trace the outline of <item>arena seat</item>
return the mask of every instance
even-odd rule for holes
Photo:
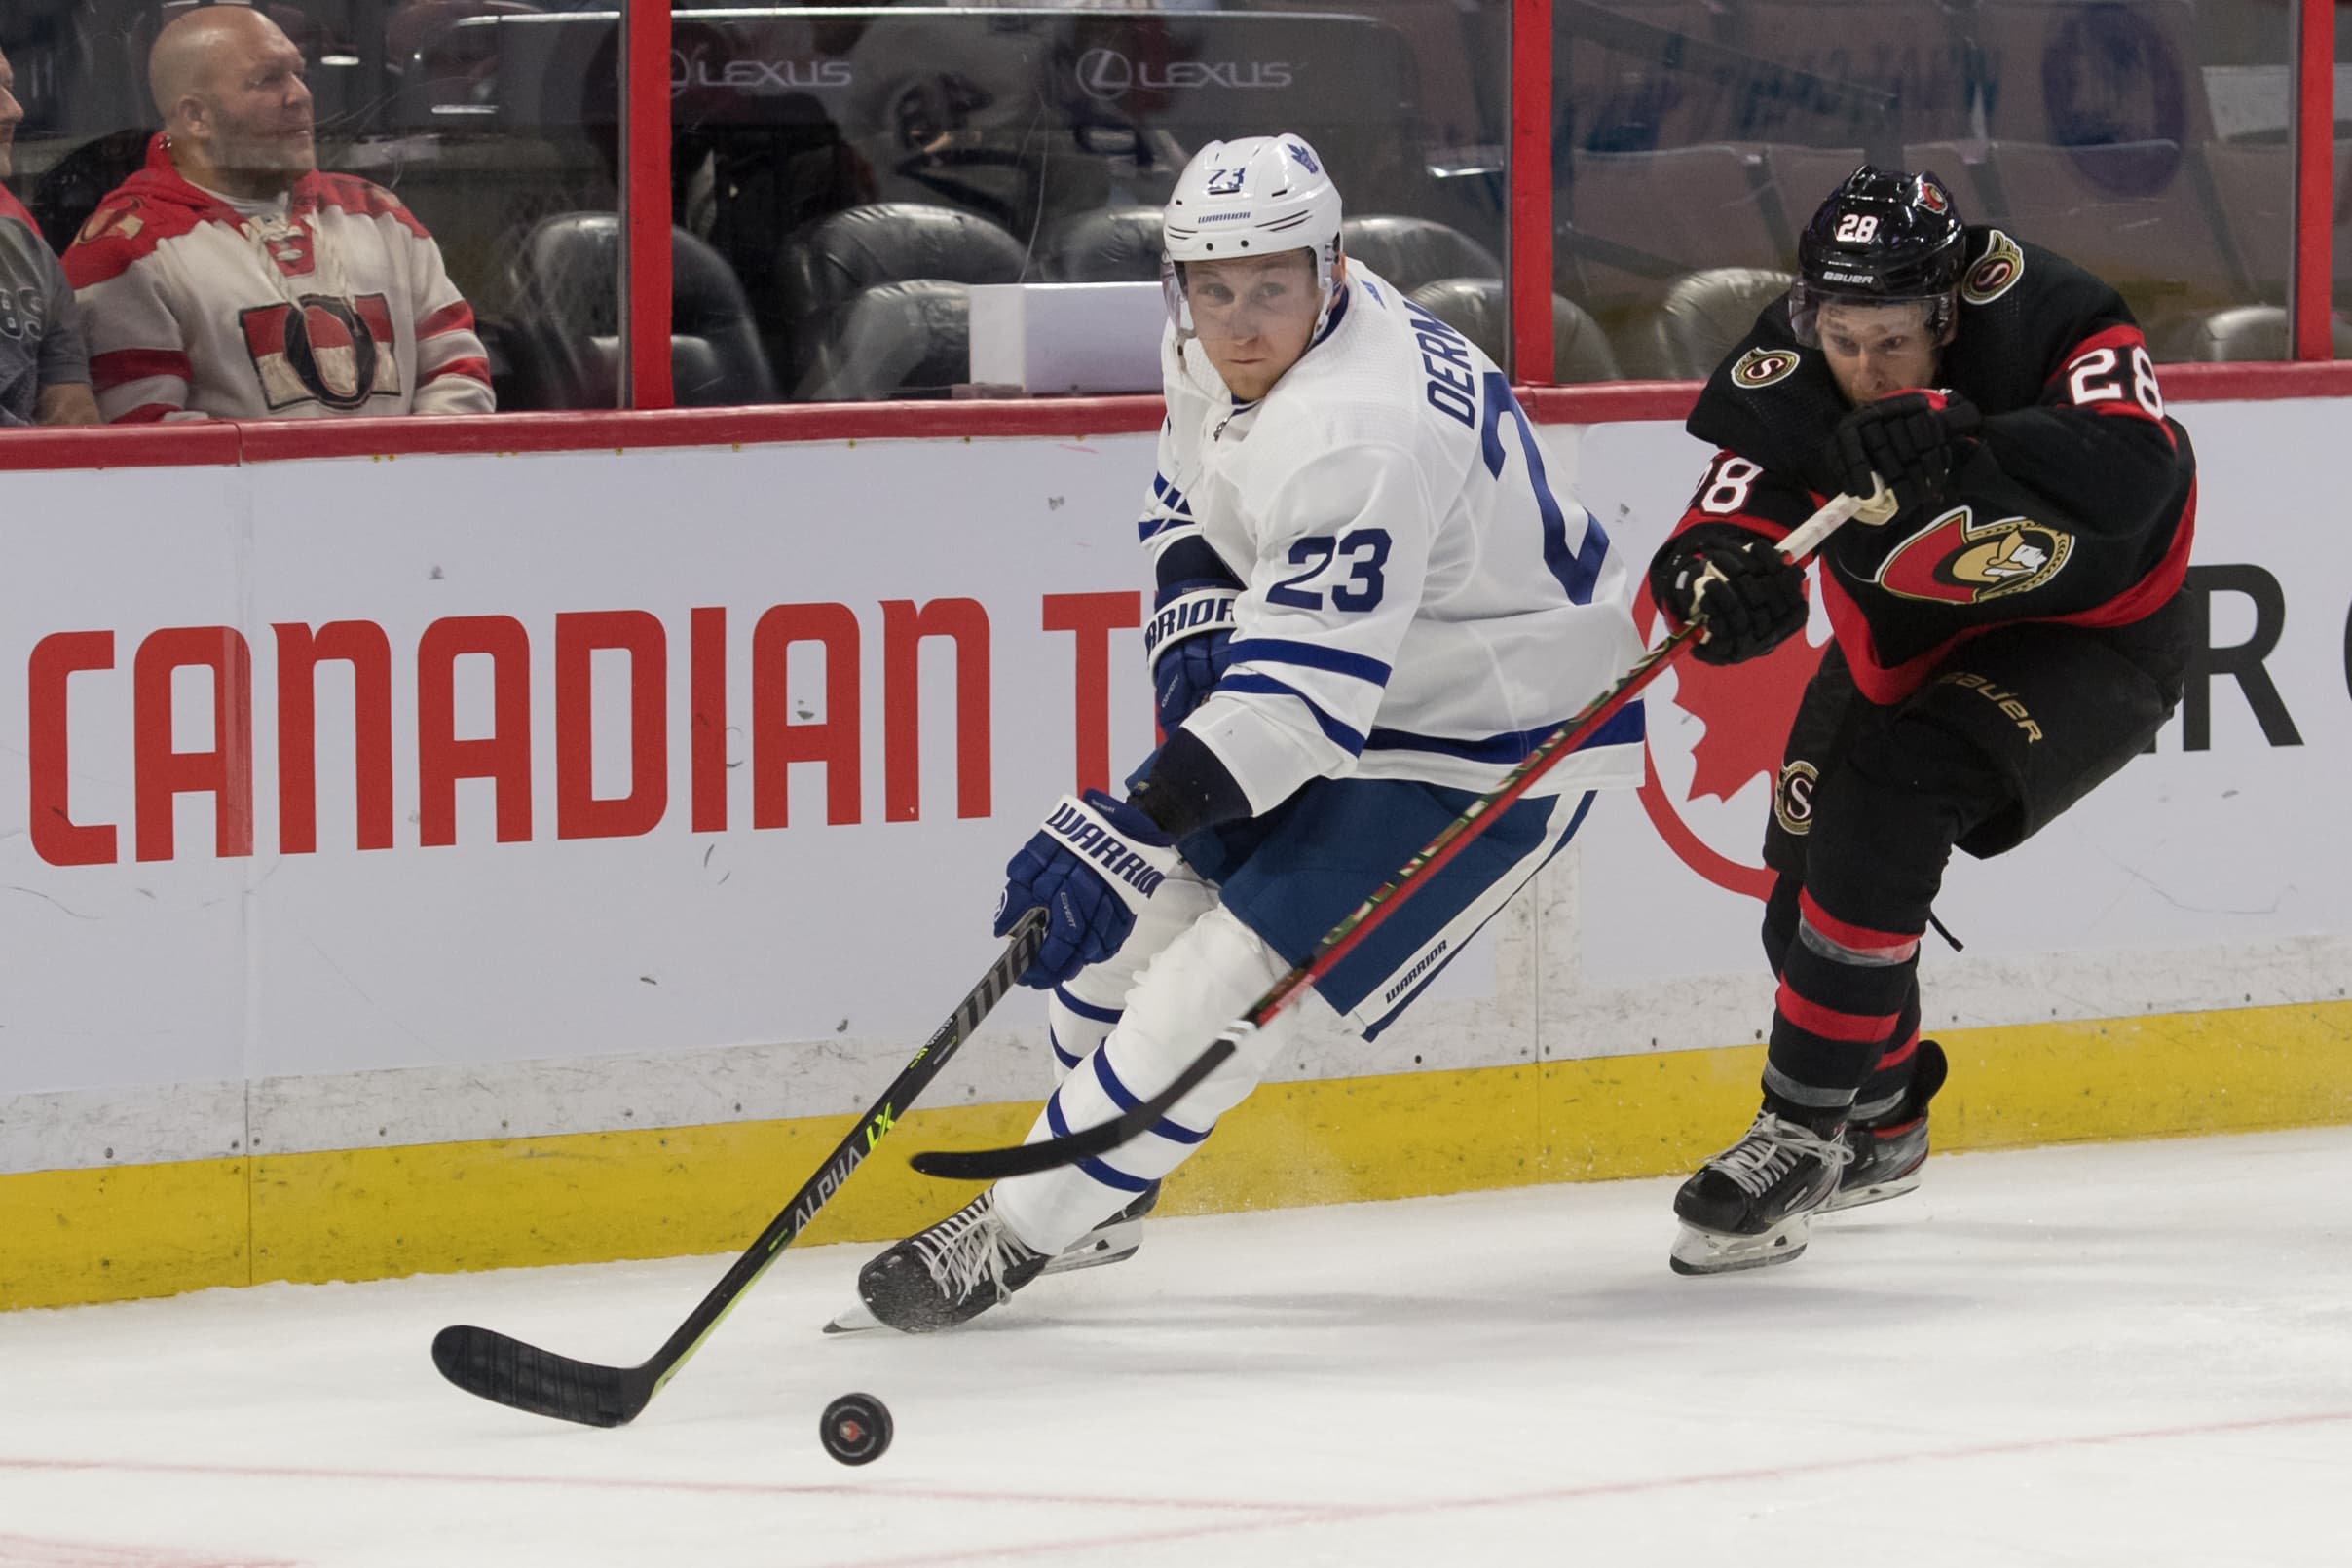
[[[911,203],[876,203],[831,214],[787,237],[779,250],[776,279],[782,340],[768,343],[770,356],[792,384],[803,384],[822,344],[840,340],[836,317],[868,290],[885,284],[928,279],[960,284],[1020,281],[1027,259],[1025,248],[1011,234],[983,218],[951,208]]]
[[[1941,0],[1750,0],[1738,10],[1737,47],[1766,60],[1823,79],[1889,92],[1895,101],[1888,121],[1850,106],[1843,112],[1822,105],[1818,92],[1760,67],[1744,95],[1741,121],[1717,133],[1775,142],[1887,145],[1893,138],[1927,139],[1963,135],[1971,130],[1971,46],[1964,24],[1969,9]]]
[[[1410,300],[1459,330],[1500,365],[1508,365],[1505,284],[1497,278],[1457,278],[1432,281],[1410,291]],[[1554,379],[1563,383],[1617,380],[1621,372],[1607,338],[1593,318],[1573,302],[1555,293],[1552,297]]]
[[[1426,283],[1460,278],[1501,279],[1505,270],[1491,252],[1458,229],[1427,218],[1381,214],[1344,218],[1341,227],[1343,252],[1397,287],[1408,293]]]
[[[2161,362],[2282,361],[2294,357],[2288,335],[2288,312],[2279,306],[2242,304],[2173,323],[2150,343],[2153,356]],[[2352,322],[2337,313],[2330,317],[2333,358],[2352,358]]]
[[[1622,312],[1655,305],[1676,277],[1711,266],[1773,267],[1780,260],[1781,242],[1766,212],[1763,161],[1753,149],[1710,144],[1657,152],[1582,156],[1572,165],[1572,178],[1556,208],[1561,220],[1555,239],[1555,280],[1566,293],[1606,323]]]
[[[1670,288],[1650,321],[1649,362],[1635,365],[1636,372],[1670,379],[1702,379],[1710,375],[1729,351],[1748,335],[1761,312],[1787,292],[1793,275],[1778,270],[1725,268],[1704,270],[1683,278]]]
[[[794,392],[795,401],[860,401],[915,395],[945,395],[957,384],[970,380],[969,285],[945,280],[923,279],[877,285],[861,291],[834,313],[829,330],[815,345],[807,369]]]
[[[2257,297],[2276,303],[2285,302],[2293,244],[2293,160],[2287,146],[2217,143],[2203,149],[2220,205]],[[2352,299],[2352,141],[2338,141],[2333,149],[2333,282],[2336,300]]]
[[[1157,281],[1164,248],[1162,207],[1149,205],[1125,205],[1072,215],[1050,228],[1039,242],[1035,269],[1046,280],[1073,282]]]
[[[1970,220],[1999,223],[2022,239],[2045,245],[2111,282],[2146,325],[2247,301],[2248,290],[2207,198],[2204,172],[2181,146],[2168,142],[2129,142],[2098,147],[1994,142],[1985,149],[1988,183],[1998,195]]]
[[[1686,145],[1733,133],[1737,84],[1719,76],[1686,69],[1681,40],[1729,43],[1729,8],[1709,0],[1606,0],[1605,5],[1581,3],[1559,4],[1554,13],[1553,141],[1562,155],[1644,152]]]
[[[514,385],[524,406],[560,409],[610,408],[618,405],[619,219],[614,213],[563,213],[539,222],[526,236],[515,264],[514,313],[502,339],[513,358]],[[719,254],[687,231],[672,230],[673,293],[672,366],[676,402],[686,408],[773,402],[776,386],[740,284]]]
[[[1986,120],[1983,133],[1993,139],[2078,147],[2163,140],[2186,147],[2213,138],[2213,123],[2205,88],[2196,0],[1982,0],[1975,13],[1974,45]]]

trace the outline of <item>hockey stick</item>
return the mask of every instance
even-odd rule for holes
[[[992,1180],[1063,1167],[1102,1154],[1144,1133],[1238,1050],[1243,1040],[1279,1015],[1298,994],[1336,966],[1431,875],[1444,866],[1554,765],[1622,709],[1704,629],[1703,614],[1696,614],[1688,623],[1643,654],[1620,680],[1540,742],[1492,791],[1475,801],[1387,881],[1321,939],[1308,960],[1288,972],[1163,1090],[1104,1123],[1032,1143],[978,1151],[920,1151],[910,1162],[919,1174],[951,1179]],[[1777,544],[1785,558],[1796,563],[1811,554],[1831,533],[1856,515],[1881,523],[1894,514],[1893,497],[1881,482],[1871,498],[1835,497]],[[1694,609],[1703,602],[1703,583]]]
[[[497,1332],[470,1325],[450,1325],[436,1334],[431,1351],[436,1367],[450,1382],[468,1393],[519,1410],[598,1427],[619,1427],[635,1418],[850,1176],[1035,958],[1043,939],[1043,911],[1025,916],[986,974],[913,1058],[841,1143],[653,1357],[635,1367],[609,1366],[559,1356]]]

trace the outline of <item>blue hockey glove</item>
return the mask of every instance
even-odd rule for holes
[[[1092,789],[1083,798],[1064,797],[1039,830],[1007,866],[1007,883],[997,909],[995,935],[1005,937],[1030,908],[1044,908],[1048,918],[1040,952],[1019,983],[1047,989],[1115,952],[1131,933],[1136,916],[1166,878],[1182,865],[1170,837],[1139,810]]]
[[[1194,579],[1172,583],[1158,590],[1153,616],[1145,629],[1146,656],[1152,675],[1156,714],[1162,732],[1173,733],[1213,689],[1229,664],[1235,601],[1240,594],[1230,583],[1210,579]]]

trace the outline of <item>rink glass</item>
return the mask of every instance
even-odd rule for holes
[[[2291,73],[2296,7],[2263,0],[1551,0],[1549,39],[1513,38],[1513,19],[1545,9],[1504,0],[1100,0],[1086,5],[671,7],[666,87],[676,263],[676,398],[682,405],[969,395],[963,287],[975,282],[1153,280],[1156,208],[1191,151],[1213,137],[1293,129],[1324,150],[1348,201],[1351,250],[1512,365],[1510,131],[1512,56],[1545,49],[1549,58],[1549,146],[1554,381],[1699,376],[1776,288],[1810,208],[1862,158],[1933,168],[1953,184],[1966,214],[2051,245],[2117,283],[2163,359],[2283,359],[2292,230]],[[389,185],[431,231],[480,320],[504,409],[611,407],[619,397],[620,8],[571,0],[273,0],[267,8],[303,49],[320,118],[320,164]],[[143,86],[145,48],[170,8],[153,0],[11,0],[0,26],[26,109],[10,184],[60,246],[103,192],[135,168],[156,118]]]
[[[1626,375],[1702,376],[1727,345],[1718,318],[1749,319],[1795,265],[1796,237],[1814,206],[1861,161],[1935,171],[1949,183],[1969,222],[1992,222],[2063,253],[2117,285],[2162,358],[2287,358],[2284,315],[2291,236],[2290,80],[2294,10],[2270,0],[1755,0],[1730,7],[1699,0],[1563,0],[1554,10],[1552,129],[1556,286],[1604,324]]]

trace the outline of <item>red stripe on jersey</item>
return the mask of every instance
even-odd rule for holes
[[[178,405],[155,403],[141,405],[114,417],[109,423],[122,424],[161,422],[168,416],[182,411]]]
[[[2081,405],[2068,405],[2080,411],[2103,415],[2131,417],[2152,425],[2163,433],[2169,447],[2178,451],[2178,441],[2169,424],[2150,415],[2134,400],[2121,402],[2102,402],[2085,407]]]
[[[427,385],[443,378],[453,376],[466,377],[489,386],[492,373],[485,357],[467,357],[453,360],[427,373],[420,378],[420,385]]]
[[[1799,995],[1783,980],[1774,1002],[1780,1016],[1799,1028],[1825,1039],[1859,1044],[1882,1040],[1891,1031],[1898,1015],[1870,1016],[1848,1013],[1812,1002]]]
[[[1880,1071],[1900,1065],[1914,1057],[1920,1038],[1916,1028],[1902,1044],[1890,1049],[1881,1056],[1873,1070]]]
[[[475,325],[473,315],[467,302],[460,300],[429,313],[419,320],[414,334],[419,342],[454,331],[471,331]]]
[[[92,356],[90,362],[93,388],[97,391],[107,391],[135,381],[157,377],[170,377],[193,382],[192,362],[184,352],[147,349],[129,349],[102,353]]]
[[[1881,931],[1841,920],[1825,912],[1808,891],[1800,891],[1800,916],[1808,924],[1840,946],[1856,952],[1896,961],[1909,957],[1916,950],[1923,930],[1910,933]]]
[[[2106,328],[2077,342],[2062,355],[2060,367],[2045,379],[2045,387],[2060,379],[2075,361],[2084,355],[2103,348],[2116,349],[2128,355],[2129,348],[2146,348],[2145,334],[2135,325],[2124,323]]]

